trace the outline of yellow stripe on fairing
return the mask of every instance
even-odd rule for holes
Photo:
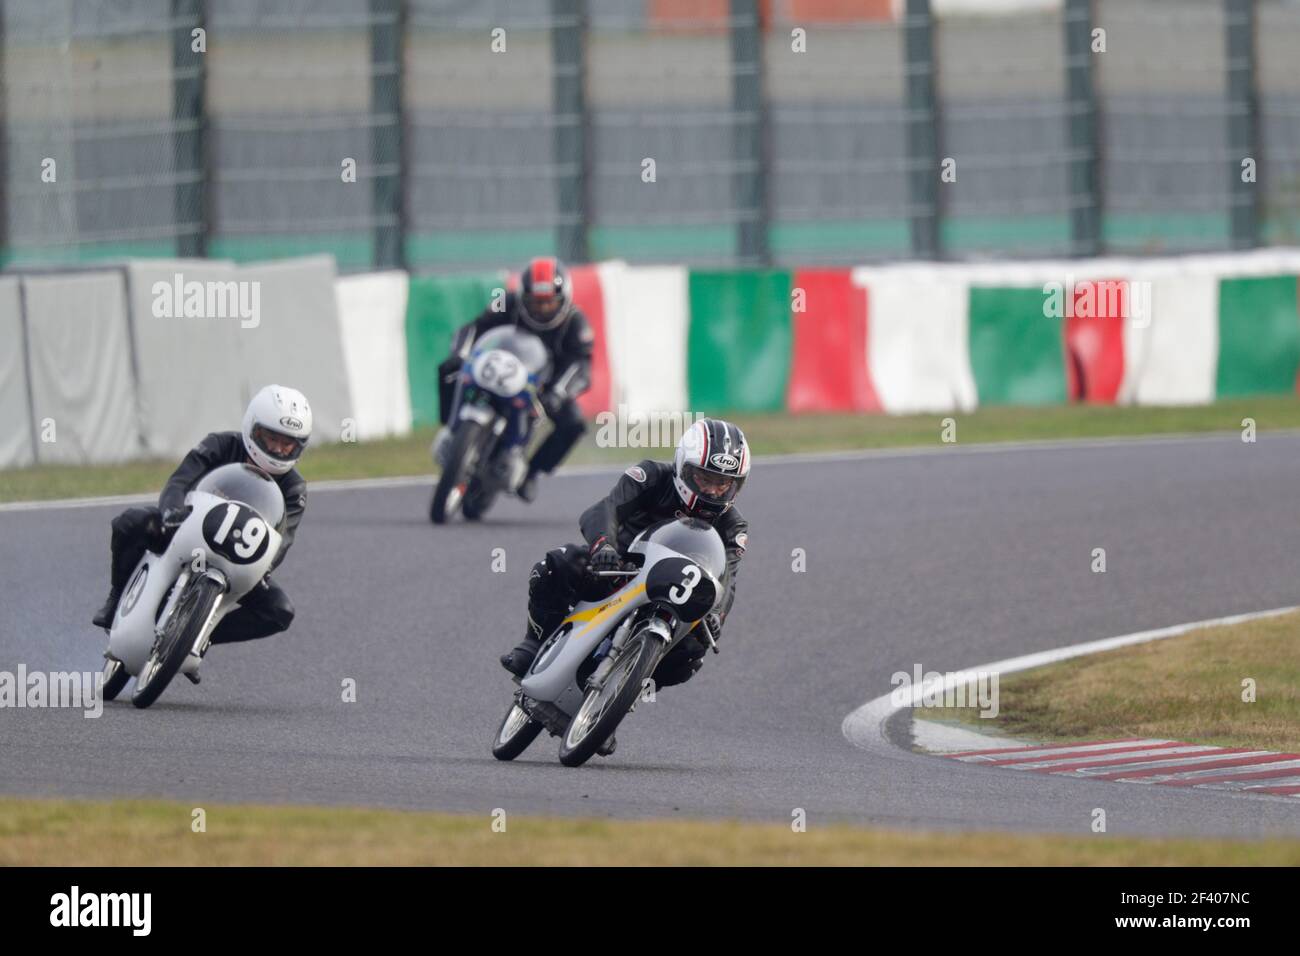
[[[632,600],[645,591],[646,585],[642,583],[604,604],[577,612],[566,618],[563,623],[584,623],[589,627],[594,626],[622,609]]]

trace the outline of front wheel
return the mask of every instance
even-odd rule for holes
[[[142,670],[137,678],[132,704],[138,708],[146,708],[156,701],[179,670],[196,642],[201,630],[208,622],[223,590],[220,584],[207,576],[197,576],[188,582]]]
[[[509,761],[520,755],[533,741],[543,728],[541,724],[530,717],[516,701],[505,716],[498,730],[492,751],[497,760]]]
[[[484,426],[474,421],[464,420],[457,425],[446,459],[447,463],[438,480],[430,507],[430,518],[433,523],[442,524],[455,515],[465,498],[466,490],[477,466],[482,434]]]
[[[558,758],[566,766],[575,767],[585,763],[614,732],[635,702],[646,679],[650,677],[661,656],[660,639],[645,630],[632,636],[619,652],[618,657],[601,686],[590,690],[564,733]]]
[[[105,701],[113,701],[127,684],[130,678],[123,662],[106,654],[101,691],[101,698]]]
[[[470,481],[462,503],[462,514],[467,521],[480,521],[494,502],[496,497],[496,492],[487,490],[480,478],[476,476]]]

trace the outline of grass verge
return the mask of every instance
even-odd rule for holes
[[[295,806],[205,805],[206,833],[191,830],[194,806],[170,800],[86,801],[0,798],[0,865],[970,865],[973,860],[982,865],[1300,865],[1300,840],[1245,841],[1125,838],[1101,835],[1072,837],[994,833],[949,834],[810,825],[807,832],[794,834],[788,825],[697,821],[626,821],[508,817],[505,833],[493,832],[489,816]]]
[[[1220,402],[1212,405],[1168,408],[1077,405],[1038,407],[988,407],[969,414],[955,414],[958,443],[1067,439],[1241,430],[1243,418],[1253,418],[1260,432],[1300,428],[1300,399],[1294,396],[1271,396]],[[744,429],[757,455],[939,444],[944,414],[898,416],[838,414],[732,416]],[[116,466],[46,466],[0,471],[0,502],[155,492],[175,467],[175,460],[138,462]],[[435,431],[419,428],[411,436],[356,444],[322,445],[309,450],[301,468],[308,480],[382,477],[431,474],[429,446]],[[668,455],[665,448],[599,447],[594,425],[569,460],[575,464],[618,463]]]
[[[1294,613],[1232,625],[1205,628],[1180,636],[1057,663],[1000,678],[998,717],[984,719],[972,708],[928,708],[917,716],[953,719],[984,729],[1050,742],[1130,737],[1149,737],[1243,748],[1300,752],[1300,614]],[[1256,700],[1245,703],[1243,681],[1253,679]]]

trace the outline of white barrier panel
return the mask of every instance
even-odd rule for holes
[[[356,437],[361,440],[409,433],[412,425],[405,328],[409,284],[407,274],[401,270],[340,278],[335,284],[341,339],[356,426]]]
[[[1151,316],[1148,323],[1128,321],[1124,325],[1125,378],[1120,401],[1148,405],[1206,404],[1215,401],[1217,383],[1219,278],[1216,274],[1187,272],[1150,278],[1137,271],[1132,281],[1150,281]]]
[[[240,370],[242,359],[238,338],[248,333],[241,326],[238,275],[234,263],[202,260],[139,260],[127,264],[128,290],[137,363],[140,428],[146,456],[170,458],[182,456],[209,432],[238,428],[248,396]]]
[[[608,355],[613,382],[612,405],[626,405],[631,414],[687,411],[688,275],[686,267],[631,267],[614,261],[598,265],[605,308]]]
[[[237,277],[257,289],[258,321],[241,330],[239,337],[241,356],[239,366],[229,371],[243,378],[247,395],[272,382],[304,391],[312,407],[314,418],[313,442],[339,441],[346,421],[355,419],[343,354],[335,289],[335,265],[332,256],[315,256],[306,258],[246,266],[237,269]]]
[[[26,369],[25,365],[19,280],[15,278],[0,278],[0,469],[31,465],[34,461]]]
[[[33,413],[38,437],[36,456],[40,464],[116,463],[141,456],[134,383],[132,377],[124,277],[120,271],[24,278]]]
[[[868,343],[867,362],[884,410],[890,413],[901,414],[975,409],[977,402],[976,387],[969,360],[968,337],[968,283],[964,275],[921,266],[908,266],[893,268],[860,268],[853,270],[853,284],[867,288]]]

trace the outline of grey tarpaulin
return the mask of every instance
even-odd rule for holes
[[[242,357],[241,366],[249,395],[262,386],[273,383],[297,388],[306,394],[314,414],[313,442],[340,441],[345,420],[354,416],[342,348],[335,290],[336,269],[332,256],[316,256],[239,268],[239,280],[258,283],[261,319],[256,328],[241,329],[239,336]]]
[[[83,274],[23,278],[32,394],[32,412],[37,430],[37,462],[76,464],[118,462],[140,457],[141,452],[131,360],[123,273],[116,270]]]
[[[231,285],[241,278],[233,263],[202,260],[140,260],[129,263],[127,271],[138,380],[140,428],[145,454],[152,457],[179,458],[209,432],[238,428],[248,396],[239,338],[251,332],[242,328],[238,312],[238,286]],[[186,291],[202,300],[202,315],[185,316]]]
[[[34,457],[24,350],[19,282],[16,278],[0,278],[0,468],[22,467],[33,463]]]

